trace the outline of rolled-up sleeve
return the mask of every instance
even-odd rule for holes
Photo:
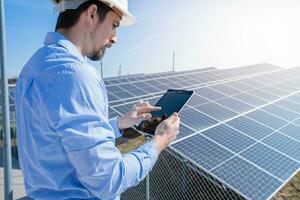
[[[114,143],[116,137],[115,132],[119,131],[116,124],[116,118],[109,120],[105,118],[106,114],[102,113],[101,103],[94,101],[102,92],[97,83],[97,77],[92,78],[88,74],[89,80],[81,73],[70,72],[61,74],[56,80],[51,89],[49,100],[46,104],[49,115],[50,122],[57,133],[61,138],[61,143],[65,150],[71,164],[74,168],[81,184],[90,192],[98,198],[103,199],[114,199],[128,188],[137,184],[144,178],[151,169],[156,161],[158,156],[155,143],[151,142],[147,143],[136,150],[124,155],[119,152]]]

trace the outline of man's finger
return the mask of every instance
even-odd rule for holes
[[[152,111],[157,111],[161,110],[161,107],[147,106],[143,107],[136,107],[136,111],[139,113],[137,114],[148,113]]]
[[[151,106],[149,102],[145,101],[146,102],[142,101],[140,102],[135,106],[140,107],[142,107]]]
[[[173,113],[169,118],[170,122],[172,123],[176,122],[179,118],[178,113],[174,112],[176,113]]]
[[[137,120],[140,121],[146,120],[151,118],[153,116],[149,113],[145,113],[137,116]]]

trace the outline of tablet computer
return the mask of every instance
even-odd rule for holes
[[[160,122],[172,115],[175,112],[179,113],[180,111],[190,98],[192,96],[193,92],[194,91],[180,90],[172,90],[170,89],[162,96],[156,104],[155,106],[161,107],[161,110],[153,112],[151,112],[152,118],[149,120],[142,121],[136,128],[138,130],[151,135],[154,135],[155,133],[156,128]]]

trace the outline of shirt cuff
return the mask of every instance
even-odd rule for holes
[[[123,132],[118,128],[117,123],[118,117],[113,117],[115,118],[110,118],[109,121],[109,123],[113,129],[114,130],[115,138],[121,137],[123,134]]]
[[[147,152],[149,159],[150,157],[151,163],[151,170],[153,166],[154,165],[158,158],[158,153],[156,143],[152,140],[148,142],[141,146],[141,150],[142,148],[144,152]]]

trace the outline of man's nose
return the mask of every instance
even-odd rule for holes
[[[110,38],[110,42],[113,44],[115,44],[117,41],[117,36],[114,36]]]

